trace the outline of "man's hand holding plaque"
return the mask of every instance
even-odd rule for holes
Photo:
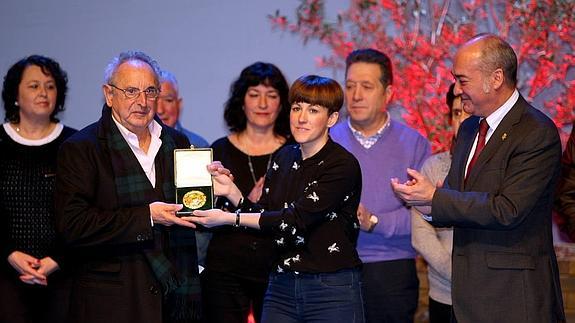
[[[208,148],[206,149],[176,149],[174,152],[174,162],[176,194],[176,203],[183,205],[183,208],[177,213],[181,215],[186,214],[190,214],[195,210],[204,210],[213,208],[213,193],[212,176],[207,170],[206,166],[212,163],[212,150]]]

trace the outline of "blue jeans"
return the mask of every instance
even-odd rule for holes
[[[302,273],[298,274],[291,272],[279,274],[275,273],[271,274],[263,305],[262,323],[323,322],[334,323],[338,322],[347,323],[364,323],[363,302],[360,283],[361,275],[359,269],[346,269],[334,273],[306,274]]]

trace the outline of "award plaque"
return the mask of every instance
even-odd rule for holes
[[[178,149],[174,150],[174,175],[176,194],[176,204],[183,204],[183,208],[177,213],[181,215],[189,214],[196,210],[203,210],[213,208],[213,189],[211,176],[207,169],[207,165],[212,162],[212,148],[193,148],[191,149]]]

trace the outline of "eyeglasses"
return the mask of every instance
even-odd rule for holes
[[[151,100],[155,100],[159,97],[160,91],[161,90],[155,87],[150,87],[144,90],[141,90],[137,88],[133,87],[129,87],[125,89],[120,88],[110,83],[108,85],[114,88],[123,92],[127,99],[135,99],[139,97],[142,92],[143,92],[146,98]]]

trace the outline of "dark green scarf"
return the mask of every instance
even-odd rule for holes
[[[177,226],[167,227],[156,224],[154,228],[154,249],[145,250],[144,253],[155,275],[162,287],[164,303],[164,321],[172,323],[179,322],[189,322],[200,317],[201,312],[200,299],[200,288],[198,272],[195,233],[191,229]],[[122,136],[114,122],[110,119],[110,134],[108,143],[115,180],[118,199],[121,207],[129,207],[145,205],[156,201],[175,202],[175,191],[173,177],[173,151],[176,147],[174,139],[163,130],[161,134],[162,145],[155,159],[156,175],[156,189],[152,186],[128,144]]]

